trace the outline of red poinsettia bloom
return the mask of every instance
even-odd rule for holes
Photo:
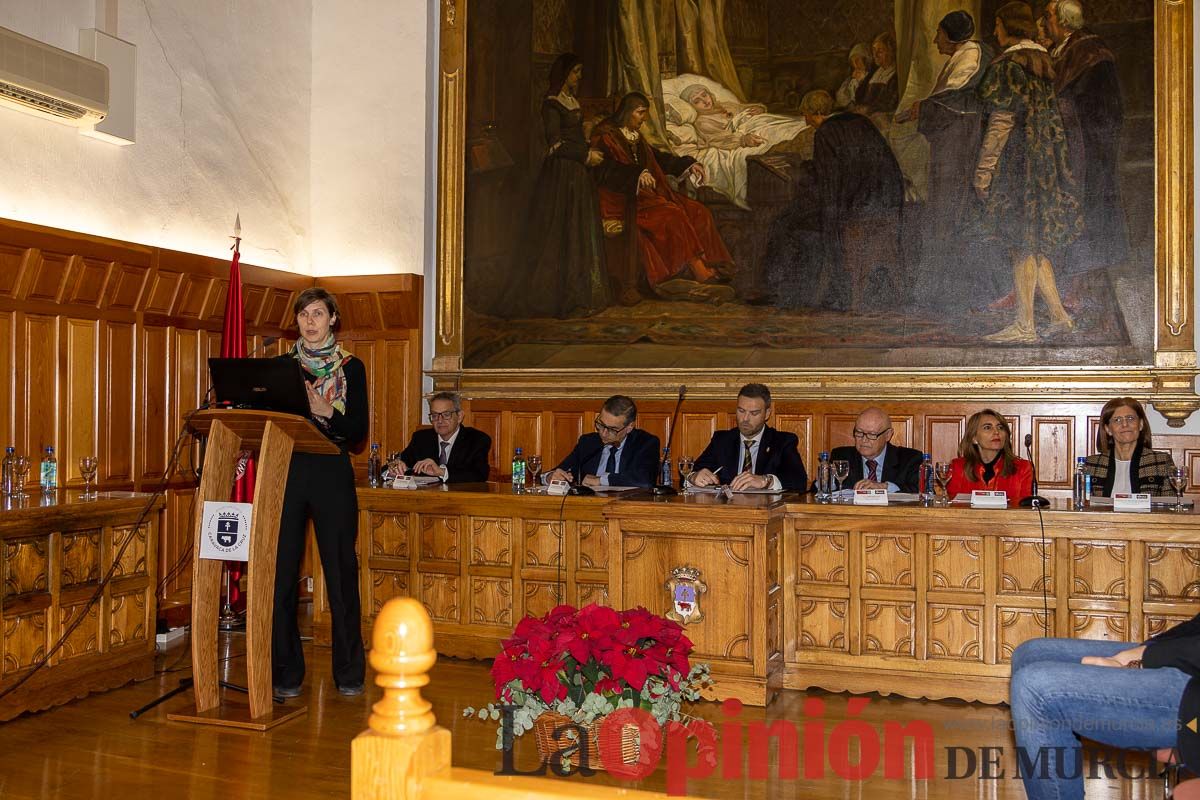
[[[655,671],[655,663],[647,657],[646,653],[634,646],[627,646],[618,650],[610,651],[611,663],[611,672],[614,677],[626,683],[635,690],[641,691],[645,684],[648,675]]]
[[[608,647],[613,633],[620,624],[617,612],[607,607],[592,604],[579,611],[576,623],[575,638],[566,646],[572,657],[581,664],[585,664],[600,651]]]

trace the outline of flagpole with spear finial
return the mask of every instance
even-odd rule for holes
[[[244,322],[239,261],[241,236],[240,213],[236,213],[232,238],[233,243],[230,248],[233,252],[222,336],[222,357],[246,357]],[[241,563],[224,561],[222,565],[222,579],[224,599],[219,615],[218,624],[220,630],[228,631],[242,627],[245,623],[244,616],[233,605],[233,583],[241,577]],[[239,456],[235,477],[234,501],[249,502],[253,494],[253,470],[252,451],[242,451]]]

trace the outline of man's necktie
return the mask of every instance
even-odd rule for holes
[[[449,442],[441,441],[440,444],[440,452],[438,460],[439,466],[445,466],[447,462],[447,453],[449,446]]]
[[[751,449],[754,443],[752,439],[747,439],[744,441],[745,447],[741,470],[743,472],[748,472],[753,470],[753,466],[752,453]]]
[[[879,463],[874,459],[869,459],[866,463],[868,470],[868,481],[877,482],[878,478],[877,468]]]
[[[615,471],[615,448],[611,445],[606,445],[605,450],[606,448],[607,453],[602,474],[611,473]]]

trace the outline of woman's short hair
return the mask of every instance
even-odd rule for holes
[[[1113,437],[1107,433],[1106,428],[1110,423],[1117,410],[1122,407],[1129,407],[1135,412],[1141,423],[1139,443],[1144,449],[1152,449],[1152,435],[1149,421],[1143,406],[1139,401],[1131,397],[1126,396],[1112,399],[1105,404],[1102,409],[1095,442],[1097,451],[1102,454],[1108,454],[1113,451],[1114,444]]]
[[[1001,451],[1002,468],[996,473],[1007,475],[1014,474],[1016,456],[1013,449],[1012,432],[1005,417],[1000,413],[990,408],[985,408],[975,413],[968,419],[965,432],[959,444],[958,455],[964,459],[967,470],[967,478],[973,482],[983,463],[976,440],[979,429],[985,417],[991,417],[997,420],[1000,427],[1008,433]]]
[[[563,53],[552,64],[549,75],[548,88],[548,95],[553,96],[559,94],[572,70],[581,63],[581,59],[573,53]]]
[[[297,315],[314,302],[322,301],[331,317],[336,317],[333,326],[336,330],[341,320],[338,304],[334,295],[322,287],[314,286],[301,292],[293,304],[293,316]]]
[[[1032,39],[1036,34],[1036,25],[1032,8],[1029,4],[1020,0],[1014,0],[1000,7],[996,13],[996,18],[1002,22],[1007,33],[1010,37]]]

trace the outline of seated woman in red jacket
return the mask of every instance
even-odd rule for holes
[[[968,493],[977,490],[1005,491],[1010,502],[1032,495],[1032,466],[1029,461],[1018,458],[1013,451],[1009,426],[1001,414],[991,409],[984,409],[972,415],[967,422],[966,432],[959,445],[959,457],[953,460],[947,491],[951,499],[961,493]]]

